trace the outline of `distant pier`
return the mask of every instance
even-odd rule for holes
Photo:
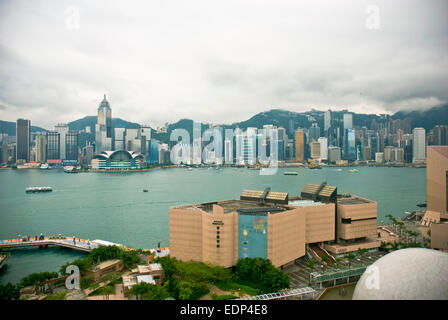
[[[120,247],[124,250],[129,251],[135,250],[135,249],[126,247],[119,244],[101,240],[94,240],[92,241],[73,237],[55,236],[51,237],[29,237],[17,239],[0,240],[0,249],[7,249],[11,250],[16,249],[29,247],[44,248],[51,246],[56,246],[68,248],[79,251],[85,252],[89,252],[96,248],[104,246],[116,246]],[[158,248],[156,249],[143,249],[144,252],[149,252],[154,253],[158,256],[164,256],[169,254],[169,248]]]

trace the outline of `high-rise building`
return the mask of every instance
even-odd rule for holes
[[[351,113],[344,113],[343,116],[343,123],[344,133],[346,129],[353,129],[353,114]]]
[[[60,160],[60,136],[59,132],[52,131],[48,131],[50,132],[47,132],[47,145],[46,152],[47,160]]]
[[[341,160],[341,148],[336,146],[333,146],[328,148],[328,158],[329,162],[336,162]]]
[[[393,154],[392,154],[394,147],[392,146],[386,146],[384,149],[384,159],[386,162],[393,161],[394,161],[393,158]]]
[[[155,139],[151,139],[150,142],[150,158],[148,162],[151,164],[155,164],[159,163],[159,141]]]
[[[243,163],[246,164],[252,165],[256,164],[257,154],[256,149],[257,151],[257,135],[256,128],[247,128],[246,132],[242,139],[242,151]]]
[[[414,128],[413,131],[413,163],[424,162],[426,158],[426,151],[425,153],[426,145],[426,140],[425,129],[423,128]]]
[[[30,120],[18,119],[16,123],[16,162],[30,162]]]
[[[384,161],[384,153],[382,152],[379,152],[375,153],[375,159],[376,163],[383,163]]]
[[[66,159],[67,155],[66,154],[66,136],[68,133],[68,128],[67,124],[61,123],[60,123],[55,126],[55,130],[54,131],[59,133],[60,143],[59,149],[60,151],[60,158],[58,158],[62,160]]]
[[[111,151],[114,146],[111,109],[105,95],[99,106],[97,110],[98,115],[97,118],[97,122],[95,126],[95,152],[98,154],[104,151]]]
[[[114,150],[125,150],[126,148],[125,140],[126,134],[126,128],[119,127],[115,127],[117,128],[114,128],[114,141],[115,145],[114,146]]]
[[[318,140],[318,141],[320,144],[320,160],[328,160],[328,139],[324,137],[320,137]]]
[[[141,139],[140,130],[138,129],[126,129],[125,144],[126,150],[129,151],[141,152]]]
[[[317,160],[320,159],[321,155],[320,150],[320,143],[315,141],[314,141],[310,143],[310,149],[311,157],[313,160]]]
[[[296,138],[295,145],[296,146],[295,149],[296,161],[300,161],[301,162],[305,161],[305,133],[303,129],[299,129],[296,131],[295,138]]]
[[[63,159],[75,161],[73,160],[78,160],[78,133],[75,131],[69,131],[65,136],[65,145],[66,149],[65,154],[65,158]]]
[[[327,135],[327,131],[331,128],[332,124],[332,115],[331,110],[327,110],[324,115],[324,130]]]
[[[0,163],[4,164],[9,162],[8,161],[9,156],[8,153],[8,144],[6,140],[7,139],[3,139],[2,141],[1,154],[1,158]]]
[[[311,127],[309,129],[309,140],[310,142],[317,141],[321,136],[320,131],[320,127],[318,127],[317,123],[313,123]]]
[[[47,142],[46,135],[41,134],[37,134],[35,139],[36,151],[36,162],[43,163],[47,162],[46,161]]]
[[[82,148],[81,155],[81,162],[84,164],[90,164],[92,159],[94,155],[94,151],[93,144],[92,146],[89,142],[87,145]]]
[[[433,135],[434,139],[433,144],[436,145],[448,145],[448,126],[446,125],[436,125],[433,129]]]
[[[97,110],[98,111],[97,124],[104,128],[106,132],[106,137],[108,138],[112,138],[112,118],[111,109],[105,95],[99,106]]]
[[[362,155],[362,159],[363,161],[367,161],[371,160],[371,147],[369,146],[364,146],[363,148]]]
[[[345,147],[345,152],[344,156],[346,160],[353,161],[357,160],[356,159],[356,154],[355,137],[354,130],[352,129],[347,129],[345,133],[345,142],[346,140]]]

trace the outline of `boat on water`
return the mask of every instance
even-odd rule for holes
[[[298,175],[298,172],[284,172],[284,175]]]
[[[148,189],[144,189],[143,192],[148,192]]]
[[[43,192],[51,192],[52,190],[52,188],[50,187],[27,187],[26,189],[26,193],[30,193]]]
[[[77,173],[79,170],[73,166],[64,166],[64,172],[69,173]]]
[[[41,164],[40,169],[45,170],[50,169],[50,168],[49,164],[45,163],[43,164]]]
[[[193,169],[194,168],[190,167],[186,170],[191,171],[193,171]]]
[[[348,172],[353,173],[357,173],[360,171],[356,169],[351,169],[349,170],[348,171]]]

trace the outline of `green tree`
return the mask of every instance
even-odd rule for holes
[[[68,262],[61,266],[59,272],[61,275],[65,275],[66,273],[66,268],[70,265],[74,265],[78,266],[79,269],[81,274],[84,274],[91,266],[91,262],[89,259],[85,258],[79,258],[73,261],[69,262]]]
[[[0,300],[15,300],[19,299],[20,294],[19,292],[20,288],[17,286],[13,284],[9,283],[5,284],[0,284]]]
[[[38,284],[38,283],[58,277],[58,273],[56,272],[40,272],[38,273],[33,273],[25,277],[20,281],[19,286],[21,288]]]

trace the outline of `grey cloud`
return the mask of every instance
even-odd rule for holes
[[[246,119],[257,112],[278,108],[301,111],[314,107],[340,106],[358,111],[367,107],[374,112],[391,112],[423,108],[448,101],[448,74],[447,2],[436,0],[429,2],[401,0],[394,1],[320,0],[309,3],[283,0],[273,1],[220,1],[170,2],[150,1],[44,1],[5,0],[0,2],[0,101],[3,120],[13,120],[20,116],[29,118],[37,125],[51,127],[56,123],[94,114],[103,94],[107,94],[115,117],[157,125],[187,117],[208,122],[229,123]],[[367,5],[377,5],[380,10],[380,30],[370,30],[364,28]],[[66,27],[67,7],[75,5],[79,10],[79,29],[71,30]]]

